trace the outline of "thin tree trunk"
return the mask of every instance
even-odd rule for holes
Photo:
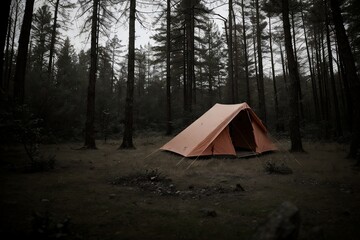
[[[326,61],[326,57],[324,41],[324,32],[322,28],[321,31],[320,38],[321,44],[322,61],[323,83],[323,90],[322,88],[324,99],[324,103],[323,107],[324,111],[325,129],[325,137],[327,140],[330,136],[330,130],[331,126],[330,121],[330,106],[329,99],[330,101],[328,86],[329,78],[328,74],[328,70]]]
[[[4,66],[0,65],[1,67],[0,74],[2,74],[0,82],[0,88],[4,89],[6,93],[6,85],[7,79],[6,81],[7,72],[11,63],[10,59],[9,58],[9,51],[10,45],[11,31],[13,23],[12,17],[13,8],[12,10],[11,8],[10,13],[8,20],[8,23],[6,37],[5,51],[4,58]],[[6,70],[3,72],[1,71]]]
[[[186,112],[188,108],[187,91],[187,60],[188,56],[187,41],[186,42],[187,37],[186,34],[187,34],[186,30],[186,26],[184,26],[184,33],[183,50],[183,108],[184,112]]]
[[[186,53],[186,70],[187,80],[186,78],[187,83],[185,87],[187,88],[186,93],[187,93],[185,101],[187,102],[185,111],[190,112],[192,112],[193,91],[194,73],[194,30],[193,21],[194,15],[193,1],[191,0],[186,0],[186,4],[185,10],[186,8],[185,16],[186,38],[186,45],[187,49]]]
[[[319,96],[320,100],[319,103],[320,115],[320,119],[323,121],[325,119],[324,115],[324,108],[325,104],[324,101],[323,90],[322,86],[323,86],[322,80],[321,63],[320,45],[320,41],[318,41],[317,32],[314,25],[314,32],[315,50],[316,65],[318,84],[319,82]]]
[[[283,52],[282,47],[281,40],[279,43],[280,51],[282,65],[283,77],[286,91],[288,88],[287,77],[286,66]]]
[[[16,31],[18,20],[19,6],[17,1],[16,3],[16,7],[15,14],[14,19],[15,17],[15,21],[13,25],[13,29],[12,33],[11,48],[10,54],[9,61],[10,62],[9,67],[7,70],[7,74],[5,80],[5,90],[7,94],[9,94],[9,90],[11,75],[12,73],[13,63],[15,43]]]
[[[351,94],[353,105],[353,125],[352,138],[348,157],[353,158],[357,158],[360,145],[360,88],[360,82],[357,73],[354,59],[346,32],[344,26],[340,8],[338,0],[330,0],[331,6],[333,19],[335,26],[337,40],[339,51],[344,63],[344,67],[349,81],[349,85],[351,90]],[[360,160],[357,162],[360,163]]]
[[[275,111],[275,118],[276,126],[276,130],[279,131],[282,129],[282,123],[280,123],[279,118],[279,113],[278,96],[276,82],[275,70],[274,63],[273,51],[272,42],[272,33],[271,22],[271,18],[270,16],[268,17],[269,23],[269,36],[270,50],[271,62],[272,76],[274,93]]]
[[[32,21],[33,14],[34,0],[26,0],[25,11],[19,39],[18,51],[16,63],[16,67],[14,81],[14,99],[17,104],[22,105],[24,104],[25,92],[25,79],[27,60],[29,40],[30,40],[30,33]]]
[[[333,61],[330,36],[329,26],[328,11],[327,12],[328,6],[326,1],[325,5],[326,31],[327,46],[328,52],[329,65],[330,77],[330,81],[334,106],[335,116],[335,133],[336,137],[338,137],[342,136],[342,132],[340,114],[337,92],[336,88],[335,79],[333,71]]]
[[[289,72],[290,76],[289,97],[289,108],[290,112],[289,121],[290,134],[291,144],[291,151],[300,152],[304,151],[303,150],[301,136],[300,132],[299,113],[299,109],[298,96],[299,92],[298,87],[299,75],[293,52],[291,41],[290,23],[289,16],[289,0],[282,0],[282,14],[283,24],[285,39],[285,44],[288,62]]]
[[[315,116],[316,122],[319,122],[320,120],[320,110],[318,98],[316,82],[314,74],[314,70],[312,64],[312,62],[310,54],[308,42],[307,35],[304,18],[303,8],[302,1],[301,2],[301,16],[304,33],[304,37],[307,55],[309,67],[311,83],[312,87],[313,99],[315,107]]]
[[[228,73],[231,91],[231,103],[235,103],[235,88],[233,72],[234,67],[233,66],[233,46],[232,31],[233,27],[232,14],[233,5],[232,0],[229,0],[229,4],[228,19],[229,23],[228,36],[229,37],[228,40]]]
[[[57,27],[57,21],[59,5],[60,0],[56,0],[54,12],[54,18],[52,30],[50,46],[49,58],[48,71],[49,80],[52,80],[52,73],[53,57],[55,48],[55,44]]]
[[[166,108],[167,122],[167,126],[166,135],[170,135],[172,132],[172,125],[171,104],[171,4],[170,6],[171,1],[167,0],[167,25],[166,46],[166,97],[167,101]]]
[[[248,58],[247,43],[246,28],[245,17],[244,4],[244,0],[242,0],[241,5],[242,11],[242,15],[243,33],[244,50],[244,54],[245,72],[246,92],[246,96],[247,102],[251,107],[251,97],[250,92],[249,73],[249,67]]]
[[[260,11],[259,0],[256,0],[256,21],[257,35],[256,33],[257,39],[257,51],[258,55],[259,73],[259,82],[258,80],[259,86],[258,85],[259,92],[259,114],[262,121],[266,124],[266,105],[265,98],[264,79],[263,75],[262,48],[261,38],[260,19]]]
[[[298,64],[297,48],[296,41],[295,21],[294,11],[291,11],[291,26],[293,34],[292,33],[293,42],[293,46],[294,56],[296,64]],[[302,89],[300,81],[298,81],[298,88],[297,86],[299,93],[299,99],[300,115],[300,119],[303,119],[304,117],[303,102]],[[299,68],[299,65],[297,65],[297,68]]]
[[[238,85],[239,73],[239,56],[238,43],[236,23],[235,13],[234,12],[232,7],[232,14],[234,26],[233,28],[234,36],[234,51],[235,55],[234,62],[235,63],[234,70],[234,95],[234,103],[237,103],[239,100],[239,89]]]
[[[128,65],[128,69],[127,90],[125,108],[125,123],[124,130],[123,141],[120,148],[125,149],[129,149],[134,148],[133,141],[133,104],[134,88],[135,66],[135,22],[136,4],[136,0],[130,0],[130,9],[129,32],[129,42]]]
[[[91,41],[90,60],[89,83],[88,87],[87,100],[86,124],[85,127],[85,139],[84,148],[92,149],[96,149],[95,136],[94,124],[95,118],[95,90],[96,84],[97,62],[97,56],[98,58],[97,49],[97,37],[99,33],[98,30],[98,14],[99,0],[93,0],[92,26],[91,33]]]
[[[4,51],[6,38],[8,30],[9,25],[8,27],[10,12],[11,0],[6,0],[2,2],[1,13],[0,32],[1,35],[0,40],[0,87],[2,88],[4,85],[3,73],[4,55]]]

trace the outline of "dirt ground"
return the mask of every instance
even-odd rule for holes
[[[300,239],[359,239],[360,233],[360,170],[354,168],[354,162],[345,158],[347,146],[334,143],[304,142],[304,147],[307,153],[288,153],[289,142],[285,140],[276,143],[281,151],[255,157],[239,159],[227,158],[187,159],[168,152],[156,151],[170,138],[157,136],[135,138],[136,150],[117,150],[120,141],[97,142],[98,150],[75,150],[83,145],[79,143],[59,144],[40,146],[44,154],[56,155],[55,169],[47,172],[24,173],[22,165],[26,160],[26,156],[21,147],[1,146],[0,175],[0,239],[24,239],[30,236],[44,236],[43,238],[104,240],[117,239],[249,239],[257,228],[276,207],[285,201],[290,201],[300,209],[301,221]],[[285,175],[265,173],[264,166],[269,161],[286,165],[293,170],[292,174]]]

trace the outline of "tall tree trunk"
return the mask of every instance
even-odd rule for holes
[[[301,136],[300,132],[299,113],[299,104],[298,100],[299,92],[298,87],[299,75],[293,52],[290,28],[289,11],[289,0],[282,0],[282,16],[283,24],[285,39],[285,43],[286,51],[288,62],[290,82],[289,91],[289,107],[290,111],[289,122],[290,133],[291,145],[291,151],[300,152],[304,151],[303,150]]]
[[[185,17],[186,39],[186,49],[187,47],[186,54],[186,77],[187,75],[186,84],[186,93],[187,93],[185,101],[187,102],[185,111],[190,112],[192,112],[193,93],[194,73],[194,21],[194,11],[193,0],[185,0]]]
[[[322,28],[321,30],[320,39],[322,58],[322,62],[323,82],[322,80],[323,86],[323,90],[322,88],[324,99],[324,103],[323,107],[324,111],[325,133],[325,137],[327,140],[330,136],[331,123],[330,118],[330,105],[329,101],[330,101],[328,86],[329,81],[328,70],[327,66],[325,49],[324,40],[324,32]]]
[[[53,57],[55,48],[55,44],[57,29],[57,21],[59,5],[60,0],[56,0],[54,12],[54,17],[52,29],[50,46],[49,59],[48,70],[48,74],[49,80],[52,80],[52,73]]]
[[[96,84],[97,62],[98,57],[97,52],[97,37],[99,33],[98,24],[98,14],[99,0],[93,0],[92,26],[91,33],[90,67],[89,76],[89,81],[87,97],[87,109],[86,116],[85,135],[85,139],[84,148],[92,149],[96,149],[95,136],[94,124],[95,116],[95,88]]]
[[[8,26],[10,13],[11,0],[6,0],[2,2],[1,13],[0,32],[1,35],[0,40],[0,87],[2,88],[4,85],[3,73],[4,55],[4,51],[6,38],[8,30]]]
[[[234,69],[233,64],[233,40],[232,36],[233,36],[232,32],[233,26],[232,16],[233,8],[233,4],[232,0],[229,0],[228,15],[229,26],[228,33],[228,73],[231,91],[231,103],[235,103],[235,89],[233,69]]]
[[[353,158],[357,158],[360,145],[360,87],[360,82],[357,74],[354,57],[352,53],[348,38],[344,26],[340,8],[338,0],[330,0],[331,6],[333,19],[335,26],[336,35],[339,51],[341,56],[343,60],[345,71],[346,71],[351,91],[352,100],[353,104],[353,125],[352,138],[348,157]],[[360,160],[357,162],[360,163]]]
[[[279,45],[281,58],[282,68],[283,74],[283,78],[286,91],[287,89],[288,91],[287,75],[286,69],[286,65],[283,52],[282,49],[282,45],[280,40]]]
[[[188,54],[187,43],[186,38],[187,40],[186,31],[186,26],[184,26],[184,31],[183,50],[183,109],[185,113],[188,109],[187,91],[187,62]]]
[[[318,99],[317,88],[314,72],[314,70],[312,64],[312,59],[311,59],[309,47],[308,42],[306,29],[305,25],[303,9],[302,1],[300,1],[301,5],[301,17],[304,33],[304,37],[307,55],[308,62],[309,66],[310,76],[312,88],[313,102],[314,100],[315,110],[315,116],[316,122],[319,122],[320,120],[320,108]]]
[[[171,104],[171,4],[171,0],[167,0],[167,25],[166,46],[166,97],[167,101],[166,108],[167,122],[167,126],[166,135],[170,135],[172,132],[172,125]]]
[[[19,10],[19,5],[17,1],[16,4],[15,9],[16,7],[14,19],[15,19],[13,26],[13,28],[11,40],[11,47],[9,61],[9,66],[7,70],[6,71],[7,73],[5,77],[5,90],[7,94],[9,94],[10,78],[11,80],[12,73],[13,63],[15,43],[16,31],[17,27]]]
[[[295,16],[294,11],[291,11],[291,24],[293,43],[293,48],[294,56],[296,64],[298,64],[297,47],[296,42],[296,38],[295,21]],[[299,93],[299,99],[300,119],[302,119],[304,118],[303,101],[302,90],[300,81],[298,81],[298,88],[297,86]],[[299,65],[296,67],[299,68]]]
[[[259,72],[259,77],[258,81],[259,85],[258,87],[259,93],[259,114],[262,121],[266,124],[266,105],[265,98],[264,79],[263,75],[262,48],[261,36],[260,21],[260,11],[259,0],[256,0],[256,24],[257,32],[256,37],[257,35],[257,52],[258,56]]]
[[[12,10],[11,8],[10,13],[8,20],[8,23],[6,37],[6,43],[4,49],[5,47],[5,52],[3,61],[4,65],[0,65],[1,66],[0,75],[1,73],[0,82],[0,88],[4,89],[6,93],[6,81],[7,72],[11,63],[10,58],[9,60],[10,43],[11,35],[11,31],[13,23],[12,17],[13,8]]]
[[[33,14],[34,0],[27,0],[26,3],[22,26],[19,39],[18,51],[16,63],[16,67],[14,81],[14,99],[17,104],[22,105],[24,104],[25,86],[26,63],[27,61],[28,48],[30,37],[30,33],[32,21]]]
[[[322,77],[321,66],[321,62],[320,45],[320,41],[318,41],[318,34],[314,25],[314,35],[315,49],[316,67],[317,75],[317,79],[319,86],[319,96],[320,102],[319,100],[320,119],[323,121],[325,119],[324,114],[325,111],[324,110],[325,103],[324,102]]]
[[[237,32],[236,21],[235,13],[234,12],[232,7],[233,26],[234,40],[233,50],[234,48],[235,59],[233,54],[234,61],[235,67],[233,64],[234,74],[234,79],[233,77],[234,85],[234,103],[237,103],[239,100],[239,89],[238,85],[239,73],[239,56]]]
[[[279,113],[278,96],[276,82],[275,70],[274,63],[273,51],[272,42],[272,33],[271,22],[271,18],[270,16],[268,17],[269,23],[269,35],[270,51],[271,63],[272,75],[274,94],[275,112],[276,130],[279,131],[283,129],[282,124],[279,120]]]
[[[353,110],[352,104],[351,89],[350,91],[349,81],[347,77],[347,75],[344,68],[344,65],[342,57],[339,52],[339,50],[337,50],[339,57],[339,67],[342,78],[342,83],[344,90],[344,95],[346,102],[347,114],[348,130],[351,131],[352,131],[352,125],[353,117],[352,108]]]
[[[135,61],[135,22],[136,4],[136,0],[130,0],[130,9],[129,32],[129,42],[128,65],[128,71],[127,88],[125,108],[125,123],[124,130],[123,141],[120,148],[125,149],[129,149],[134,148],[133,141],[133,99],[134,93]]]
[[[340,111],[339,107],[338,98],[336,87],[334,74],[333,69],[333,61],[330,36],[329,24],[330,24],[328,16],[328,9],[327,0],[324,1],[326,1],[325,5],[326,31],[327,46],[328,52],[329,65],[330,77],[330,81],[331,87],[334,106],[335,116],[335,133],[336,137],[342,136],[342,132],[340,115]]]
[[[247,41],[246,28],[245,17],[244,4],[244,0],[242,0],[241,4],[242,12],[242,16],[243,34],[244,52],[245,73],[246,91],[246,98],[247,103],[251,106],[250,86],[249,77],[249,65],[248,60]]]

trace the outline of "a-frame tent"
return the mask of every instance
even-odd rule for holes
[[[237,155],[236,151],[240,149],[256,154],[277,150],[277,148],[267,135],[267,130],[261,121],[247,103],[239,104],[216,104],[209,110],[185,129],[159,149],[170,151],[186,157],[208,156],[215,155]]]

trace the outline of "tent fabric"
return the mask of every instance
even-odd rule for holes
[[[189,157],[215,155],[236,155],[236,149],[246,149],[255,153],[264,153],[262,152],[278,150],[267,135],[267,129],[246,102],[240,104],[216,104],[210,109],[185,129],[159,149],[173,152],[181,155],[185,157]]]

